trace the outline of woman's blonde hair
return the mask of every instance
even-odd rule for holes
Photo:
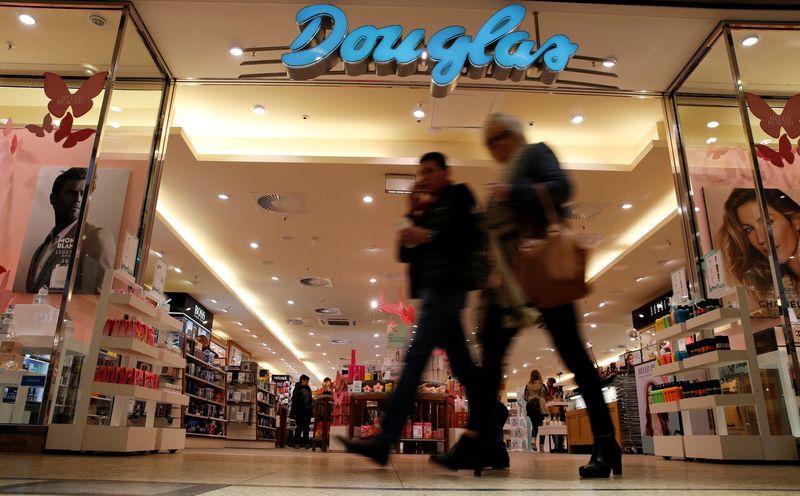
[[[542,376],[540,372],[535,369],[531,371],[529,383],[533,383],[537,381],[542,382]]]
[[[719,233],[721,248],[726,265],[734,276],[747,286],[761,293],[774,291],[769,261],[750,241],[739,220],[737,211],[740,207],[756,200],[755,191],[751,189],[738,188],[733,190],[724,204],[723,215],[723,223]],[[786,194],[777,189],[765,189],[767,205],[782,215],[790,222],[800,218],[800,206]],[[782,266],[782,274],[792,273]],[[755,229],[764,229],[761,225]]]

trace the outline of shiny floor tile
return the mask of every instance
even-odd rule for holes
[[[101,496],[184,496],[205,495],[358,496],[396,494],[412,495],[493,494],[567,496],[609,493],[627,496],[685,496],[689,492],[702,496],[729,496],[766,494],[777,496],[800,493],[799,464],[736,464],[684,462],[641,455],[625,455],[623,463],[624,477],[601,480],[582,480],[578,478],[577,468],[588,459],[586,455],[512,453],[512,469],[486,472],[478,478],[469,471],[450,472],[431,464],[425,455],[394,455],[386,467],[380,467],[358,456],[340,453],[328,453],[280,449],[259,450],[237,449],[207,449],[168,454],[123,457],[78,455],[0,455],[0,494],[33,494]]]

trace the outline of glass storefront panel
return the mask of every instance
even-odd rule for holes
[[[70,322],[66,295],[73,283],[76,292],[89,288],[99,266],[97,257],[86,251],[78,264],[72,264],[77,244],[75,240],[87,232],[77,230],[85,208],[85,194],[95,194],[86,185],[92,153],[121,16],[120,11],[47,8],[0,7],[0,30],[4,35],[4,46],[0,56],[0,226],[0,339],[4,343],[0,358],[2,401],[0,405],[0,423],[35,424],[47,421],[45,405],[50,378],[57,377],[59,384],[68,384],[71,379],[54,372],[53,365],[69,362],[79,369],[89,344],[90,329]],[[56,350],[60,356],[52,355],[58,319],[64,319],[64,339]]]

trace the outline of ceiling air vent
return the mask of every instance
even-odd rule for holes
[[[298,280],[301,285],[312,287],[316,287],[329,288],[333,287],[330,279],[321,277],[303,277]]]
[[[251,196],[254,200],[259,208],[265,211],[278,214],[297,214],[306,213],[305,206],[300,195],[296,193],[251,193]]]
[[[566,218],[572,220],[579,221],[583,221],[591,219],[599,215],[605,208],[607,204],[588,202],[569,202],[562,205],[566,210]]]
[[[315,314],[320,315],[326,316],[333,315],[341,315],[341,311],[340,308],[332,307],[319,307],[314,309]]]
[[[308,322],[301,318],[291,318],[286,320],[286,322],[290,325],[306,325],[307,323]]]
[[[338,318],[326,319],[328,318],[320,318],[319,321],[320,325],[324,327],[353,327],[357,326],[357,322],[354,320]]]

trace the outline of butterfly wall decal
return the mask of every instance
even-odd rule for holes
[[[27,130],[34,134],[38,137],[43,137],[47,134],[52,133],[54,128],[52,118],[50,114],[48,114],[44,117],[41,127],[34,124],[30,124],[25,126]]]
[[[54,137],[56,144],[64,140],[63,148],[72,148],[78,143],[84,141],[90,137],[95,133],[94,129],[87,128],[72,132],[73,117],[71,113],[67,113],[56,132]]]
[[[74,117],[81,117],[90,111],[93,106],[93,99],[101,93],[105,85],[108,72],[101,72],[88,78],[75,93],[71,92],[66,83],[61,77],[53,73],[45,72],[44,92],[49,99],[48,109],[50,113],[61,119],[71,107]]]
[[[795,95],[789,98],[781,113],[777,113],[759,96],[752,93],[745,93],[745,97],[751,112],[760,119],[760,126],[765,133],[772,137],[778,139],[781,135],[781,129],[783,128],[790,138],[794,139],[800,136],[800,95]]]
[[[757,155],[763,159],[767,160],[775,166],[781,168],[785,167],[785,163],[790,165],[794,163],[795,157],[794,149],[788,136],[785,134],[780,137],[778,144],[778,150],[772,150],[769,146],[762,144],[756,144],[755,146]]]

